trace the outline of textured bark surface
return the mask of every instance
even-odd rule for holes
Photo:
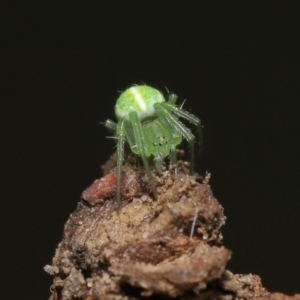
[[[122,177],[122,204],[115,202],[116,178],[114,167],[114,156],[102,167],[106,176],[95,181],[82,195],[82,199],[64,227],[64,237],[57,249],[51,265],[47,265],[45,269],[54,279],[50,300],[83,299],[89,300],[104,299],[136,300],[142,299],[284,299],[285,295],[271,294],[263,288],[259,277],[254,275],[235,275],[226,270],[226,264],[232,253],[221,245],[222,239],[221,228],[225,223],[223,209],[214,197],[206,179],[189,175],[185,163],[181,162],[167,170],[155,176],[158,198],[154,201],[149,192],[147,177],[139,168],[139,164],[132,161],[124,166]],[[293,298],[300,300],[300,295]]]

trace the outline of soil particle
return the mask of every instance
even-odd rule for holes
[[[154,176],[158,194],[158,198],[154,200],[150,195],[146,175],[133,164],[126,164],[123,169],[121,190],[122,200],[121,204],[115,200],[116,186],[116,173],[112,166],[112,158],[103,168],[105,176],[97,180],[83,192],[81,200],[65,225],[63,239],[58,246],[52,264],[45,267],[45,271],[54,278],[50,300],[83,299],[87,300],[106,299],[127,300],[150,299],[273,299],[300,299],[296,294],[294,298],[289,298],[280,294],[271,294],[264,289],[257,275],[235,275],[226,270],[226,264],[232,253],[222,245],[221,227],[226,223],[222,207],[214,197],[207,178],[201,181],[199,176],[188,176],[185,164],[181,162]]]

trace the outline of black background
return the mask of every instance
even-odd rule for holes
[[[198,163],[198,172],[212,172],[211,185],[228,218],[224,231],[224,245],[234,252],[228,267],[232,272],[259,274],[267,290],[292,294],[300,291],[299,225],[300,209],[299,172],[299,58],[299,30],[299,10],[294,1],[247,1],[193,1],[111,1],[105,4],[83,1],[57,4],[41,1],[24,4],[13,2],[1,5],[1,42],[0,46],[1,90],[1,151],[3,155],[1,189],[1,299],[47,299],[52,278],[43,271],[44,264],[50,264],[56,247],[62,236],[63,226],[69,215],[75,208],[82,191],[95,179],[100,177],[100,167],[113,151],[113,141],[105,138],[109,134],[101,123],[107,118],[114,118],[113,108],[119,92],[133,84],[146,83],[164,91],[166,87],[179,95],[180,102],[187,98],[184,107],[202,119],[204,127],[204,159]]]

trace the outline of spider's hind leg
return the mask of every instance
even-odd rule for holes
[[[176,101],[177,101],[178,97],[176,94],[170,93],[172,94],[169,94],[168,98],[168,102],[166,102],[172,105],[175,105]]]

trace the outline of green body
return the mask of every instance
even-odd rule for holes
[[[157,196],[153,177],[148,160],[149,157],[153,157],[158,171],[161,171],[165,157],[169,157],[172,164],[176,162],[176,147],[181,144],[182,140],[186,139],[190,145],[191,167],[191,172],[193,171],[194,155],[194,136],[191,132],[179,119],[182,118],[198,126],[199,140],[201,143],[201,126],[200,119],[190,113],[175,105],[177,98],[175,94],[170,94],[167,102],[159,91],[151,87],[144,85],[139,86],[133,86],[123,92],[117,100],[115,107],[115,111],[118,123],[108,120],[105,123],[108,128],[114,131],[118,142],[117,147],[118,158],[117,161],[117,198],[120,202],[121,169],[124,158],[124,142],[128,143],[132,152],[141,157],[146,170],[154,197]]]
[[[151,116],[155,115],[154,103],[158,103],[165,102],[163,95],[157,90],[151,87],[147,86],[133,86],[122,93],[118,99],[115,106],[115,110],[116,116],[119,121],[124,119],[129,120],[129,112],[135,111],[141,121]]]
[[[165,100],[162,94],[157,90],[148,86],[133,86],[122,93],[117,100],[115,107],[115,112],[118,120],[125,120],[124,124],[126,139],[133,153],[141,156],[143,150],[147,158],[152,155],[157,158],[157,168],[161,170],[161,162],[163,158],[170,155],[170,151],[176,148],[182,141],[182,135],[166,122],[164,122],[157,116],[157,107],[159,103],[164,103]],[[136,137],[134,132],[134,128],[130,119],[130,113],[135,112],[142,125],[143,149],[140,149],[137,145]]]

